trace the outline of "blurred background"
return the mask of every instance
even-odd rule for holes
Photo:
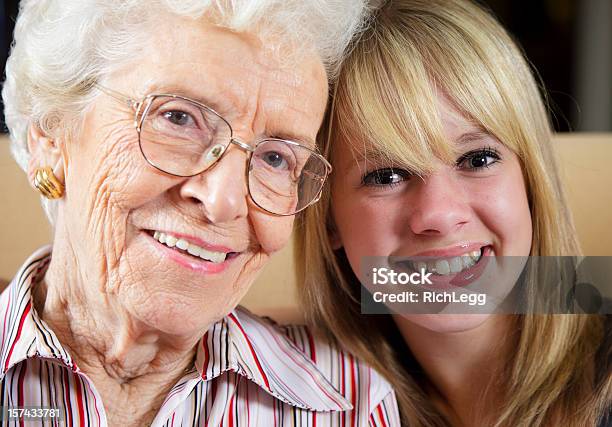
[[[559,132],[575,131],[588,132],[612,132],[612,0],[487,0],[479,1],[493,12],[524,49],[527,57],[539,73],[548,93],[555,129]],[[0,52],[3,70],[18,9],[18,0],[3,0],[0,21],[1,29]],[[3,118],[0,126],[4,129]]]

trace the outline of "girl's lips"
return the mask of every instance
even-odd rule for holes
[[[475,265],[458,273],[448,282],[451,287],[466,287],[473,283],[481,277],[489,262],[494,254],[493,250],[491,246],[482,247],[482,256]],[[435,285],[435,280],[436,276],[435,275],[432,281]]]
[[[234,252],[229,252],[223,262],[219,263],[215,263],[198,258],[195,257],[175,248],[171,248],[153,238],[147,231],[141,233],[144,234],[153,247],[162,257],[170,259],[183,267],[201,274],[215,274],[224,271],[229,265],[240,253]]]
[[[467,251],[482,250],[482,255],[474,265],[463,270],[457,273],[453,273],[444,275],[432,273],[428,277],[432,284],[419,285],[418,291],[431,289],[440,290],[449,290],[459,287],[466,287],[475,282],[483,273],[492,256],[496,255],[495,254],[492,247],[488,245],[483,247],[474,247],[473,244],[468,246],[462,246],[457,249],[436,251],[436,253],[444,253],[445,257],[459,256],[463,254]],[[424,256],[420,254],[418,260],[434,260],[444,257],[434,257],[431,255]],[[411,257],[410,265],[413,265],[414,259]],[[398,263],[394,265],[400,266],[404,263]],[[429,251],[426,253],[430,254],[435,251]]]
[[[480,242],[467,242],[458,244],[445,248],[438,248],[424,251],[411,255],[411,257],[421,257],[442,258],[459,256],[468,252],[479,250],[482,248],[490,246],[490,243]]]

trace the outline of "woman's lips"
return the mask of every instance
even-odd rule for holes
[[[241,254],[238,252],[223,252],[213,249],[226,249],[225,247],[215,246],[207,244],[198,239],[197,242],[204,245],[200,246],[193,243],[197,239],[190,238],[189,241],[185,240],[186,235],[155,232],[148,230],[144,230],[144,233],[161,256],[166,257],[184,267],[202,274],[212,274],[224,271],[235,257]]]

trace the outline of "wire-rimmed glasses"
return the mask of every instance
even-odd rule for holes
[[[255,204],[269,213],[283,216],[294,215],[319,200],[324,183],[332,168],[328,161],[317,152],[295,141],[275,138],[267,138],[259,141],[253,146],[234,138],[232,126],[215,110],[195,100],[182,96],[170,94],[149,94],[139,101],[95,83],[96,88],[133,108],[135,112],[134,122],[138,136],[140,151],[149,165],[167,174],[179,177],[191,177],[206,171],[219,160],[232,143],[249,153],[246,176],[249,195]]]

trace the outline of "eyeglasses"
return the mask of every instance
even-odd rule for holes
[[[167,174],[179,177],[189,177],[197,175],[212,167],[233,144],[249,153],[246,176],[249,195],[255,204],[269,213],[281,216],[287,216],[296,214],[319,200],[324,183],[332,168],[328,161],[317,152],[294,141],[267,137],[252,146],[233,137],[233,131],[229,122],[211,108],[187,97],[169,94],[151,94],[138,101],[96,83],[94,86],[106,94],[126,104],[135,111],[134,123],[137,131],[140,151],[149,165]]]

